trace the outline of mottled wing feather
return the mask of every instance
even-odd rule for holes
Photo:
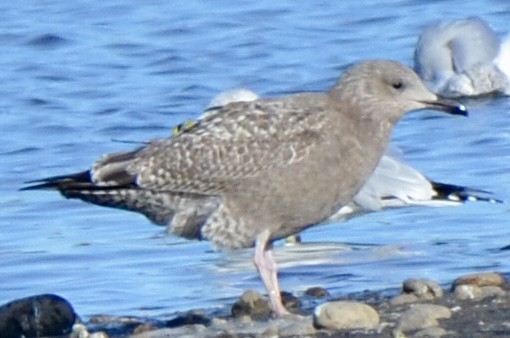
[[[137,154],[137,157],[128,168],[129,173],[137,176],[137,186],[152,189],[213,194],[218,194],[243,179],[260,176],[270,170],[283,168],[303,159],[321,139],[320,129],[321,117],[324,113],[321,107],[310,109],[304,109],[289,102],[255,101],[256,102],[231,104],[206,119],[196,126],[177,136],[156,144],[151,144]]]

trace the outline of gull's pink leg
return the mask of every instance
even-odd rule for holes
[[[270,236],[269,230],[265,230],[259,234],[256,241],[254,263],[260,275],[269,295],[271,306],[276,315],[281,316],[290,314],[282,304],[279,286],[277,276],[277,266],[272,254],[272,247],[270,243],[268,243]]]

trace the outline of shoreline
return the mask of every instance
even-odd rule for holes
[[[392,292],[388,290],[364,291],[343,296],[339,298],[331,297],[326,289],[319,287],[309,288],[300,298],[284,292],[284,305],[294,314],[276,319],[271,314],[266,297],[250,290],[246,291],[231,308],[231,314],[207,314],[215,311],[204,309],[196,309],[180,314],[169,320],[160,320],[140,317],[99,315],[91,317],[87,323],[81,323],[70,302],[55,295],[38,295],[11,302],[0,307],[0,332],[6,332],[16,326],[6,326],[19,318],[32,318],[32,322],[48,330],[34,337],[47,336],[81,338],[118,338],[122,337],[147,338],[180,337],[216,338],[239,337],[311,337],[315,338],[330,337],[490,337],[510,337],[510,288],[508,277],[498,272],[461,276],[445,287],[426,279],[408,279],[403,282],[400,291]],[[9,338],[22,336],[14,334],[4,336]],[[38,306],[39,313],[32,311]]]

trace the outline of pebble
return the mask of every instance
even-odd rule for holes
[[[410,337],[414,338],[439,338],[449,334],[448,331],[440,327],[431,327],[419,331],[415,333]]]
[[[174,328],[160,329],[152,331],[145,332],[129,336],[131,338],[166,338],[171,337],[190,338],[194,338],[201,337],[201,330],[202,332],[206,329],[197,325],[191,325],[189,326],[185,326],[178,328]]]
[[[444,293],[443,290],[439,284],[433,281],[426,279],[408,279],[403,282],[403,293],[410,293],[415,294],[418,298],[423,299],[429,299],[442,298]]]
[[[496,286],[501,287],[505,285],[506,281],[505,277],[501,273],[492,272],[490,273],[484,273],[472,274],[460,277],[455,280],[452,285],[453,291],[457,287],[461,285],[474,285],[479,287],[490,286]]]
[[[414,303],[423,300],[431,300],[443,297],[444,293],[440,285],[433,281],[425,279],[408,279],[403,282],[402,289],[402,294],[394,297],[390,300],[390,305],[401,305],[410,303]]]
[[[69,338],[108,338],[108,336],[106,333],[102,332],[89,333],[89,332],[86,326],[81,323],[76,323],[78,324],[73,325],[71,334],[70,334]]]
[[[446,319],[451,317],[451,312],[449,308],[445,306],[433,304],[414,304],[406,311],[402,315],[398,321],[397,328],[403,332],[414,331],[439,326],[437,319]]]
[[[324,303],[315,308],[313,320],[315,328],[323,328],[332,330],[355,329],[373,329],[377,328],[380,322],[379,315],[375,309],[368,305],[363,303],[351,301],[336,301]]]
[[[498,286],[488,286],[480,287],[476,285],[458,285],[454,290],[454,294],[457,300],[480,300],[489,297],[495,297],[502,296],[506,295],[506,292]]]
[[[247,315],[255,318],[268,317],[271,315],[272,311],[266,299],[262,295],[257,292],[253,290],[246,290],[236,303],[232,306],[231,313],[234,317],[238,317]]]
[[[288,292],[281,292],[282,303],[287,310],[291,312],[298,312],[301,307],[301,302],[299,298]]]
[[[281,337],[301,337],[306,336],[313,335],[317,333],[317,331],[313,324],[313,316],[307,316],[306,317],[300,316],[295,316],[290,322],[284,323],[280,325],[279,332]]]
[[[456,299],[461,300],[480,300],[489,297],[500,297],[505,295],[506,293],[502,288],[506,283],[505,277],[499,273],[493,273],[487,273],[471,274],[457,278],[452,284],[452,288]]]
[[[201,311],[190,311],[180,315],[172,319],[165,322],[164,326],[170,328],[175,327],[179,327],[187,325],[201,325],[206,326],[210,325],[211,319],[207,316]]]
[[[319,298],[325,297],[329,297],[330,296],[329,292],[325,289],[321,287],[311,287],[306,290],[304,294],[308,296]]]

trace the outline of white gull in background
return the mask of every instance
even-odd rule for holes
[[[447,97],[478,96],[493,93],[510,95],[510,37],[507,37],[503,43],[495,31],[482,19],[475,17],[465,19],[431,25],[425,29],[419,38],[414,54],[415,69],[430,90],[440,95]]]

